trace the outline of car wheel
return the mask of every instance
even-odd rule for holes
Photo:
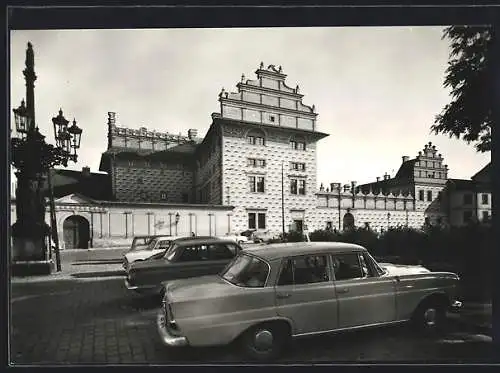
[[[251,328],[244,333],[241,339],[243,349],[246,355],[254,360],[263,361],[267,361],[277,357],[282,351],[284,346],[286,345],[290,338],[290,334],[288,325],[280,323],[265,323]]]
[[[446,306],[445,302],[438,299],[432,299],[434,300],[425,301],[418,307],[413,316],[413,322],[417,330],[429,333],[433,333],[438,332],[442,330],[444,326],[446,318]]]

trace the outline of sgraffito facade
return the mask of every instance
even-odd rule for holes
[[[234,92],[221,91],[218,98],[220,111],[211,115],[211,124],[204,138],[198,138],[196,129],[190,129],[186,135],[152,131],[142,127],[137,130],[117,126],[115,112],[108,113],[108,147],[101,157],[100,174],[92,173],[86,166],[78,177],[67,170],[55,170],[60,179],[55,180],[57,227],[63,247],[79,246],[88,236],[88,246],[104,246],[130,242],[133,236],[153,234],[181,235],[194,233],[200,235],[222,235],[252,229],[266,232],[272,237],[291,230],[344,229],[368,225],[378,231],[397,226],[420,228],[425,224],[463,225],[473,217],[483,221],[491,216],[491,183],[488,165],[470,180],[448,179],[448,167],[434,145],[427,143],[414,159],[403,155],[400,168],[393,177],[387,174],[371,183],[358,185],[353,181],[347,184],[337,183],[317,186],[317,142],[329,135],[318,130],[316,106],[304,104],[298,85],[293,88],[287,85],[282,68],[261,63],[255,72],[256,79],[246,79],[243,74]],[[102,192],[90,196],[90,186],[100,185]],[[13,207],[11,219],[16,219]],[[71,237],[79,234],[83,239]]]

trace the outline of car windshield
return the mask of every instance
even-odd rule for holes
[[[267,263],[256,257],[244,254],[240,254],[225,268],[221,274],[221,277],[227,281],[235,285],[245,287],[264,287],[269,273],[269,267]]]

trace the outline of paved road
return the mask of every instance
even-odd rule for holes
[[[168,349],[162,345],[156,333],[155,316],[158,300],[128,295],[120,277],[105,277],[94,279],[92,274],[80,273],[81,279],[35,282],[19,282],[12,284],[11,301],[11,362],[19,364],[104,363],[171,364],[201,362],[205,363],[224,362],[238,363],[244,361],[235,346],[220,348],[188,349]],[[487,362],[493,355],[493,344],[489,337],[472,333],[453,327],[444,336],[431,338],[416,335],[403,326],[356,332],[334,336],[326,336],[299,340],[279,361],[280,363],[295,362],[393,362],[397,361],[416,362]]]

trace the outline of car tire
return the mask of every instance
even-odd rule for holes
[[[288,325],[281,323],[264,323],[251,328],[244,333],[241,338],[241,345],[246,356],[247,356],[253,360],[262,361],[269,361],[279,356],[290,339],[290,333]]]
[[[437,333],[442,331],[445,325],[446,317],[446,302],[440,299],[433,299],[422,302],[416,309],[412,318],[413,325],[417,331],[429,334]]]

